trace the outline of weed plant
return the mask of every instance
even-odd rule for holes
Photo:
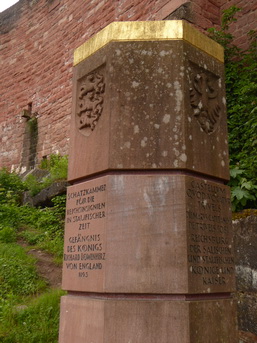
[[[60,290],[52,290],[32,300],[25,306],[14,306],[11,300],[2,305],[2,313],[0,327],[0,341],[3,343],[58,343],[58,333],[60,309],[60,297],[65,293]]]
[[[9,172],[4,168],[0,170],[0,204],[4,203],[13,204],[18,204],[20,203],[22,194],[26,187],[20,178],[16,173],[11,173]]]
[[[230,25],[237,20],[236,15],[240,10],[237,6],[233,6],[223,12],[221,31],[214,28],[209,29],[210,36],[225,47],[225,63],[227,104],[229,139],[230,163],[231,173],[232,203],[234,211],[238,211],[248,208],[256,208],[257,204],[257,198],[256,194],[257,184],[257,32],[251,31],[248,33],[249,47],[245,52],[233,44],[234,38],[230,31]]]
[[[57,343],[58,339],[59,315],[59,306],[61,291],[49,291],[46,295],[47,285],[37,274],[34,258],[26,253],[23,247],[17,244],[17,240],[26,240],[29,245],[35,248],[45,249],[52,253],[61,261],[63,246],[64,222],[66,195],[60,196],[53,199],[53,208],[36,208],[21,205],[22,194],[24,190],[28,189],[28,181],[24,182],[15,174],[3,169],[0,172],[0,297],[0,342],[7,343]],[[65,175],[58,172],[66,164],[59,156],[50,167],[53,173],[49,174],[52,182],[56,177],[61,178]]]
[[[12,294],[16,296],[24,296],[33,295],[38,293],[46,288],[45,282],[40,279],[37,274],[35,264],[35,259],[32,257],[26,254],[25,250],[20,246],[14,243],[10,244],[4,243],[0,243],[0,262],[1,266],[0,273],[0,298],[6,298],[7,294]]]

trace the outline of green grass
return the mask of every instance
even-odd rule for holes
[[[27,253],[31,248],[45,250],[53,254],[55,260],[62,262],[65,206],[65,195],[54,197],[52,208],[36,208],[21,205],[22,191],[28,189],[25,183],[20,180],[19,176],[2,168],[0,172],[0,290],[0,343],[58,343],[60,296],[65,292],[50,289],[43,279],[39,277],[36,267],[36,259]],[[67,159],[56,158],[52,157],[46,166],[51,172],[51,182],[57,178],[61,178],[65,176],[62,172],[66,170]],[[27,244],[26,249],[18,244],[21,240]],[[37,182],[42,186],[43,182]]]
[[[59,318],[60,310],[60,297],[65,293],[60,290],[52,290],[32,300],[24,306],[15,306],[15,301],[13,302],[9,300],[5,305],[2,305],[2,313],[0,325],[0,342],[5,343],[57,343],[58,341]]]
[[[60,296],[66,293],[60,290],[54,290],[47,288],[46,282],[38,276],[35,265],[36,259],[27,254],[24,248],[15,243],[0,243],[0,262],[1,266],[0,271],[0,343],[58,343]]]
[[[38,277],[36,270],[35,263],[35,259],[32,257],[27,255],[22,247],[14,243],[10,244],[4,243],[0,243],[0,266],[1,264],[0,273],[0,297],[5,298],[11,294],[15,296],[24,296],[36,294],[47,288],[45,282]]]

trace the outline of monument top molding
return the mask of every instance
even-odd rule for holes
[[[155,41],[174,40],[182,40],[189,43],[195,47],[198,48],[216,59],[220,62],[224,63],[224,51],[223,47],[196,29],[185,21],[181,20],[168,20],[166,21],[141,21],[119,22],[113,22],[107,26],[75,50],[74,55],[74,66],[78,64],[97,51],[106,45],[111,42],[143,41],[147,41],[151,40]]]

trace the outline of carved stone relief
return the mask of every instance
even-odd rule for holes
[[[218,78],[211,74],[204,71],[193,74],[192,81],[192,86],[190,89],[190,102],[193,109],[193,115],[197,120],[200,126],[205,133],[210,134],[214,132],[217,128],[220,120],[221,114],[221,109],[220,102],[218,94],[219,93]]]
[[[94,71],[83,78],[79,84],[77,104],[76,120],[79,131],[86,136],[89,136],[96,126],[98,122],[103,110],[104,94],[105,88],[104,77],[101,73]]]

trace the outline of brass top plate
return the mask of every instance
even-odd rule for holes
[[[101,48],[111,42],[118,41],[140,41],[183,40],[205,52],[224,64],[224,51],[223,47],[196,29],[185,21],[181,20],[170,20],[168,21],[142,21],[120,22],[113,22],[107,26],[75,50],[74,55],[74,66],[78,64]]]

